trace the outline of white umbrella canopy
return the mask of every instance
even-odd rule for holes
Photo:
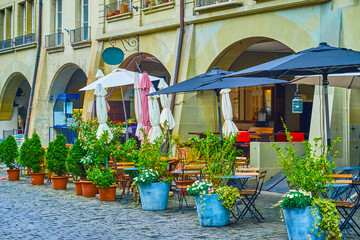
[[[168,96],[167,94],[161,94],[160,97],[160,101],[163,109],[160,116],[160,122],[161,126],[167,129],[173,129],[175,125],[175,121],[172,113],[170,109],[169,103]],[[159,83],[158,87],[160,90],[165,88],[169,86],[168,85],[163,78],[161,78]]]
[[[95,77],[97,79],[104,77],[104,74],[101,69],[98,69],[96,74]]]
[[[141,80],[142,74],[140,73],[134,72],[119,68],[118,68],[114,70],[109,74],[86,86],[86,87],[80,89],[79,91],[83,91],[95,89],[97,85],[97,84],[101,84],[104,88],[114,87],[118,86],[133,85],[134,83],[135,75],[138,74]],[[151,82],[152,81],[160,80],[160,78],[152,76],[149,76]]]
[[[152,144],[155,140],[155,139],[159,137],[162,133],[161,129],[159,125],[160,121],[160,110],[158,102],[159,95],[154,95],[152,96],[148,96],[149,114],[150,122],[152,127],[151,128],[148,135],[149,140]],[[149,94],[150,93],[156,92],[155,88],[151,86]]]
[[[99,124],[99,126],[96,135],[99,140],[104,132],[104,131],[108,131],[108,141],[110,141],[113,137],[113,135],[108,125],[107,124],[108,115],[107,114],[107,108],[106,104],[105,97],[107,93],[104,88],[101,84],[98,84],[96,88],[94,93],[97,97],[96,98],[96,111],[97,117]]]
[[[233,118],[233,114],[232,107],[230,99],[229,92],[232,90],[228,88],[226,89],[222,89],[220,92],[222,100],[221,102],[222,106],[222,112],[224,119],[223,130],[223,134],[229,137],[230,136],[233,134],[235,134],[239,131],[238,129],[232,120]]]
[[[142,90],[140,87],[140,81],[139,74],[137,74],[135,75],[134,84],[134,97],[135,113],[137,121],[137,126],[135,135],[140,139],[142,139],[142,133],[141,129],[143,126],[143,121],[141,104]]]

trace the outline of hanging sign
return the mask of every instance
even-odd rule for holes
[[[104,50],[102,54],[102,58],[104,62],[110,65],[119,65],[124,59],[124,52],[119,48],[113,47],[109,47]]]

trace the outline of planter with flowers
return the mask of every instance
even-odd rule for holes
[[[188,188],[188,194],[195,197],[199,222],[201,226],[215,227],[228,225],[230,218],[230,211],[236,203],[236,199],[240,197],[238,190],[231,186],[227,186],[227,182],[234,173],[235,169],[233,166],[233,162],[237,155],[241,153],[234,146],[235,138],[224,138],[224,142],[222,146],[220,139],[208,130],[206,134],[206,138],[201,139],[197,138],[191,138],[190,141],[194,151],[198,153],[199,158],[205,161],[205,166],[203,173],[206,180],[201,181],[197,181]]]
[[[87,154],[83,157],[82,157],[80,161],[84,166],[86,170],[94,168],[98,168],[106,166],[106,161],[110,159],[111,154],[115,151],[119,144],[118,139],[123,136],[124,125],[119,122],[114,122],[108,121],[107,123],[113,135],[112,141],[108,139],[108,133],[103,134],[100,139],[97,138],[96,133],[98,129],[99,125],[98,121],[96,119],[89,121],[84,121],[79,113],[75,112],[72,117],[72,121],[68,122],[68,126],[73,130],[77,132],[78,136],[79,145]],[[82,188],[82,195],[85,197],[94,197],[99,191],[98,187],[91,180],[87,179],[80,180]]]
[[[336,166],[332,159],[337,155],[338,151],[332,151],[334,147],[340,138],[335,140],[332,147],[325,147],[320,144],[320,138],[313,139],[313,145],[308,141],[304,141],[305,156],[301,156],[296,152],[289,133],[284,125],[289,144],[282,149],[274,143],[273,146],[277,152],[279,159],[278,163],[282,168],[291,188],[295,189],[284,195],[283,199],[276,205],[280,205],[286,223],[289,239],[341,239],[342,235],[339,229],[340,218],[335,205],[331,200],[322,198],[321,195],[332,188],[327,183],[332,182],[331,173]],[[324,149],[326,153],[321,153]],[[330,158],[330,152],[332,153]]]
[[[19,155],[18,147],[15,138],[11,135],[9,135],[4,141],[0,143],[0,161],[4,163],[7,167],[8,168],[7,172],[8,176],[8,180],[11,181],[19,180],[20,174],[20,170],[21,169],[17,168],[16,160]]]
[[[68,153],[68,148],[66,145],[66,139],[62,134],[58,134],[55,139],[54,141],[50,142],[48,149],[45,156],[47,169],[51,172],[55,173],[57,175],[51,177],[53,184],[53,189],[56,190],[61,190],[66,189],[68,180],[68,176],[66,176],[67,171],[65,162],[66,162],[67,157]]]
[[[117,184],[115,184],[117,180],[114,175],[115,175],[115,170],[113,170],[107,167],[107,168],[103,167],[103,168],[94,167],[92,168],[87,170],[87,175],[89,180],[91,180],[94,185],[98,186],[99,190],[100,197],[100,201],[115,201],[116,197],[116,190]]]
[[[82,195],[82,188],[80,180],[86,178],[86,172],[85,167],[81,160],[86,156],[86,152],[80,145],[80,141],[76,140],[73,145],[69,151],[69,153],[65,163],[67,171],[73,176],[77,196],[78,195]]]
[[[133,184],[138,185],[143,210],[165,210],[167,207],[170,184],[172,178],[168,176],[166,169],[169,163],[170,150],[161,150],[162,146],[167,134],[163,134],[159,137],[155,139],[153,143],[150,142],[146,134],[144,132],[144,140],[138,153],[139,158],[136,159],[135,164],[139,170],[139,176],[135,178]],[[170,136],[169,141],[173,138]]]
[[[44,159],[45,151],[42,147],[41,142],[39,137],[35,132],[32,136],[32,138],[26,138],[22,145],[21,144],[20,153],[20,157],[19,159],[21,164],[31,170],[30,177],[31,175],[31,181],[32,185],[42,185],[44,184],[44,180],[45,174],[43,169],[40,165],[44,164]]]

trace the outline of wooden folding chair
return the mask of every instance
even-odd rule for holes
[[[353,217],[355,213],[356,213],[360,206],[360,198],[358,197],[354,203],[347,201],[333,201],[333,204],[334,202],[339,213],[343,218],[340,224],[340,230],[343,234],[345,229],[348,233],[348,230],[352,229],[360,238],[360,234],[359,232],[360,228]],[[355,229],[357,228],[358,230]]]
[[[262,171],[261,171],[257,179],[256,189],[252,190],[239,190],[240,196],[242,196],[241,201],[245,205],[243,210],[238,209],[239,212],[240,210],[240,214],[236,219],[237,222],[240,218],[244,218],[248,212],[260,222],[260,218],[264,220],[263,216],[262,216],[258,210],[255,205],[255,202],[257,198],[260,194],[262,189],[265,178],[266,173],[267,172],[266,170]]]
[[[123,171],[123,169],[130,168],[134,168],[135,166],[133,162],[118,162],[115,164],[116,176],[118,179],[119,184],[119,188],[123,190],[121,195],[125,195],[126,185],[128,184],[127,194],[129,193],[131,186],[132,182],[132,178],[128,174]]]
[[[326,196],[331,192],[327,192],[329,193],[325,195],[325,197],[329,197],[330,199],[337,200],[339,199],[342,200],[342,195],[346,194],[346,197],[351,199],[350,195],[348,190],[349,190],[352,183],[352,174],[331,174],[330,176],[332,179],[332,181],[328,182],[329,186],[331,184],[333,184],[333,188],[330,196]]]

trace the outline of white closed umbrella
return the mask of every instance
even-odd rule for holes
[[[149,115],[151,126],[151,128],[148,135],[149,140],[152,144],[154,142],[156,138],[160,137],[162,133],[162,131],[159,125],[160,121],[160,110],[158,102],[159,96],[159,95],[148,96]],[[151,87],[149,93],[152,93],[156,91],[154,87]]]
[[[227,136],[232,136],[230,135],[235,134],[239,131],[238,129],[232,120],[233,118],[233,114],[232,107],[230,99],[229,93],[231,90],[227,88],[228,89],[222,89],[220,92],[222,99],[222,103],[221,101],[222,107],[222,112],[224,119],[223,130],[223,134]]]
[[[143,126],[143,121],[141,103],[142,90],[140,87],[140,81],[139,74],[137,74],[135,75],[134,84],[134,97],[135,113],[137,121],[137,126],[135,135],[140,139],[142,139],[142,133],[141,129]]]
[[[163,109],[160,115],[160,123],[163,128],[169,129],[173,129],[175,125],[175,121],[172,113],[170,109],[169,103],[168,96],[167,94],[161,94],[160,97],[160,101]],[[165,88],[169,86],[168,85],[162,77],[159,82],[158,87],[160,90]]]
[[[98,84],[96,88],[94,93],[96,96],[96,112],[99,125],[98,129],[96,133],[98,139],[100,139],[104,132],[104,131],[108,131],[108,141],[110,141],[113,137],[113,135],[108,125],[107,124],[108,115],[107,114],[107,108],[106,104],[105,97],[107,93],[104,88],[101,84]]]

